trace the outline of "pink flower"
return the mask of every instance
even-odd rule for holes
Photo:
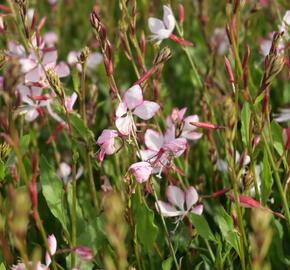
[[[69,67],[63,62],[56,64],[57,58],[57,50],[50,48],[46,49],[40,50],[41,60],[41,64],[39,63],[36,54],[32,53],[26,58],[20,60],[22,67],[22,72],[26,73],[25,78],[25,82],[41,82],[47,86],[45,75],[45,71],[49,69],[53,69],[57,74],[60,78],[68,76],[70,73]]]
[[[116,121],[116,126],[120,133],[124,135],[129,135],[134,127],[135,128],[134,124],[133,115],[137,116],[143,120],[148,120],[153,117],[160,107],[157,103],[149,101],[144,101],[141,87],[139,85],[135,85],[128,89],[125,93],[122,101],[119,105],[116,111],[117,120]]]
[[[147,129],[145,133],[145,144],[148,148],[145,150],[141,150],[141,158],[145,161],[150,162],[154,168],[153,173],[161,173],[163,168],[169,166],[173,158],[180,157],[187,147],[187,143],[186,139],[182,138],[175,138],[175,126],[170,126],[172,127],[168,128],[164,136],[160,133],[151,129]]]
[[[52,31],[48,32],[46,32],[43,37],[44,41],[48,47],[54,47],[54,46],[57,42],[58,41],[58,37],[56,33]]]
[[[90,248],[82,246],[80,246],[75,249],[75,250],[77,254],[82,260],[87,261],[91,261],[93,258],[93,250]]]
[[[59,166],[59,168],[56,173],[57,176],[62,180],[63,180],[64,184],[69,184],[67,183],[72,182],[71,172],[71,168],[67,163],[63,162],[61,162]],[[80,178],[82,176],[83,172],[83,168],[81,165],[77,171],[76,176],[76,180]]]
[[[137,182],[142,183],[148,181],[149,178],[152,173],[153,169],[150,163],[146,162],[138,162],[136,163],[135,163],[129,167],[128,171],[131,171],[134,175],[136,178]]]
[[[160,20],[156,18],[152,18],[152,17],[148,19],[148,26],[153,35],[151,36],[152,40],[157,40],[157,44],[159,45],[162,41],[163,40],[169,38],[173,31],[175,27],[175,19],[171,9],[168,6],[164,5],[163,8],[163,21]]]
[[[155,205],[156,209],[160,212],[160,214],[166,217],[185,216],[189,212],[194,213],[198,215],[201,215],[203,211],[203,206],[204,205],[200,204],[193,208],[192,209],[193,205],[197,203],[199,197],[197,192],[193,186],[190,186],[186,192],[185,192],[178,187],[176,186],[170,185],[167,189],[166,195],[168,200],[171,204],[158,200]],[[186,208],[184,207],[186,204]]]
[[[94,52],[91,52],[88,57],[87,64],[87,71],[90,72],[98,66],[103,60],[102,54]],[[67,58],[67,62],[71,65],[76,65],[77,68],[80,73],[82,70],[82,66],[79,62],[78,64],[78,57],[80,56],[81,52],[79,51],[72,51],[68,54]]]
[[[98,157],[100,161],[103,161],[104,157],[105,154],[110,155],[111,155],[116,152],[115,143],[115,138],[118,137],[118,133],[116,130],[105,129],[102,133],[98,138],[96,143],[101,146],[100,151]]]
[[[29,87],[23,84],[21,84],[17,86],[17,88],[20,94],[22,101],[25,104],[20,107],[20,112],[25,114],[25,120],[29,122],[31,122],[35,120],[39,115],[39,108],[45,106],[47,106],[49,102],[48,100],[36,101],[31,98],[32,97],[40,97],[43,89],[40,87],[33,86]]]
[[[57,247],[57,241],[54,235],[52,234],[53,235],[49,235],[47,240],[48,242],[49,253],[47,250],[45,257],[46,264],[47,268],[51,263],[51,259],[50,255],[54,255],[56,251]]]
[[[202,137],[203,133],[199,132],[196,132],[197,127],[194,126],[189,123],[193,122],[197,122],[200,120],[199,119],[198,115],[191,115],[187,117],[184,118],[187,108],[184,108],[180,110],[178,108],[174,108],[171,113],[170,116],[168,116],[166,120],[168,127],[170,127],[173,125],[177,128],[181,128],[181,132],[180,137],[190,140],[196,141]]]
[[[73,107],[77,99],[77,94],[75,91],[72,95],[65,98],[65,106],[68,112],[72,112],[73,111]]]

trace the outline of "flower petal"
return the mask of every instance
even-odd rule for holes
[[[174,205],[178,206],[179,209],[183,211],[184,211],[184,207],[185,195],[184,191],[180,189],[180,188],[176,186],[171,185],[167,187],[166,195],[167,197],[169,202]]]
[[[163,8],[163,21],[167,29],[170,33],[172,33],[175,27],[175,19],[173,15],[172,11],[168,6],[164,5]]]
[[[134,109],[136,106],[140,105],[143,101],[143,96],[141,87],[138,85],[134,85],[134,86],[128,89],[125,93],[123,98],[123,102],[125,102],[127,106],[130,110]]]
[[[121,134],[125,135],[129,135],[132,129],[133,125],[130,117],[128,116],[124,117],[117,118],[117,119],[115,123],[117,128]]]
[[[198,128],[193,125],[189,123],[194,122],[199,122],[199,118],[198,115],[191,115],[187,117],[184,120],[184,125],[183,130],[186,131],[192,131],[196,129]]]
[[[118,132],[115,130],[114,130],[107,129],[103,130],[101,135],[98,138],[96,143],[99,144],[99,145],[104,143],[109,140],[118,136]]]
[[[148,119],[152,118],[159,109],[160,107],[157,103],[149,101],[144,101],[142,104],[138,105],[134,111],[134,114],[138,116],[139,117],[144,120],[148,120]]]
[[[198,201],[198,194],[196,190],[193,186],[190,186],[187,191],[185,195],[186,200],[186,204],[188,210],[189,209]]]
[[[175,138],[175,126],[173,125],[174,126],[170,126],[166,131],[164,135],[164,142],[167,143],[174,140]]]
[[[151,129],[147,129],[145,133],[144,140],[145,138],[145,145],[151,150],[153,150],[157,152],[160,150],[163,144],[163,135],[158,132]]]
[[[66,77],[70,74],[70,70],[68,66],[65,62],[61,62],[57,65],[56,65],[54,69],[57,74],[59,78]]]
[[[38,116],[39,114],[37,110],[33,107],[29,107],[29,109],[26,114],[25,116],[25,120],[29,122],[31,122],[35,120]]]
[[[165,29],[165,27],[164,23],[160,20],[156,18],[152,18],[152,17],[148,19],[148,26],[151,32],[158,35],[160,31],[160,30]]]
[[[102,54],[98,53],[90,53],[88,57],[88,60],[87,65],[88,69],[93,69],[99,64],[103,61],[103,57]]]
[[[43,56],[42,63],[43,65],[47,65],[53,63],[55,63],[57,59],[57,50],[50,50],[52,51],[45,52]]]
[[[182,211],[178,211],[176,208],[165,202],[158,200],[155,204],[155,206],[158,212],[160,211],[161,212],[160,214],[165,217],[171,217],[178,216],[182,215]]]
[[[181,135],[182,137],[187,139],[188,140],[192,140],[194,141],[200,139],[203,135],[203,133],[199,132],[195,132],[183,131]]]
[[[197,206],[190,211],[190,212],[195,214],[200,215],[203,213],[203,205],[201,204]]]
[[[126,114],[127,112],[127,107],[125,103],[123,102],[121,102],[118,106],[116,110],[115,115],[118,117],[120,117]]]
[[[136,178],[137,182],[142,183],[147,181],[152,173],[152,169],[153,169],[150,163],[146,162],[138,162],[136,163],[135,163],[129,167],[128,171],[132,171],[134,175]]]

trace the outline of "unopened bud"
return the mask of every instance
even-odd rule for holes
[[[162,64],[166,62],[171,58],[172,54],[171,49],[169,47],[165,47],[161,49],[155,58],[153,63],[155,67],[156,66]]]
[[[62,97],[64,97],[64,91],[61,85],[60,79],[59,78],[57,74],[53,69],[50,69],[46,71],[46,76],[50,86],[54,90],[56,94]]]
[[[225,55],[224,58],[225,64],[229,79],[231,83],[234,83],[235,81],[232,70],[231,65],[227,57]]]
[[[182,4],[179,4],[179,20],[181,24],[184,22],[184,8]]]
[[[101,22],[101,20],[96,7],[94,7],[90,15],[90,21],[93,28],[98,32],[100,32],[102,27]]]
[[[88,57],[90,53],[90,50],[87,46],[83,48],[80,55],[78,59],[81,64],[85,64],[83,63],[87,62]]]
[[[77,254],[82,260],[87,261],[91,261],[93,258],[93,253],[92,249],[87,247],[81,246],[80,246],[75,249],[75,250]]]

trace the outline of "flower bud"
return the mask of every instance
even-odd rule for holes
[[[155,65],[153,66],[159,66],[157,65],[163,64],[169,60],[171,58],[172,54],[171,49],[169,47],[165,47],[161,49],[158,53],[154,60],[153,64]]]
[[[59,78],[57,74],[53,69],[48,69],[46,73],[46,77],[49,83],[49,84],[53,90],[54,90],[56,94],[62,97],[64,97],[64,91],[61,85],[60,79]]]

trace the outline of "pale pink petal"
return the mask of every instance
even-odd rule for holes
[[[115,123],[117,128],[121,134],[125,135],[129,135],[132,129],[133,125],[131,118],[128,116],[124,117],[117,118],[117,119]]]
[[[163,144],[163,135],[158,132],[151,129],[147,129],[145,133],[144,140],[145,138],[145,145],[151,150],[157,151],[158,152],[161,148]]]
[[[13,41],[9,41],[8,44],[9,55],[23,57],[25,57],[25,50],[23,46],[18,44],[17,43]]]
[[[186,139],[182,138],[177,138],[179,139],[175,139],[164,144],[162,148],[167,151],[170,151],[174,153],[177,152],[181,152],[185,151],[186,147],[187,147],[187,143]]]
[[[190,186],[187,191],[185,195],[186,199],[187,210],[188,209],[190,209],[198,200],[198,194],[196,190],[193,186]]]
[[[65,104],[64,104],[68,112],[72,112],[73,111],[73,107],[77,99],[77,95],[75,92],[71,95],[73,96],[67,97],[65,99]]]
[[[31,89],[31,96],[41,96],[43,88],[39,87],[32,86]]]
[[[157,157],[158,152],[153,150],[148,149],[146,150],[140,150],[141,158],[142,160],[147,161],[154,162],[154,161]]]
[[[182,120],[183,119],[185,114],[187,110],[187,107],[182,108],[181,111],[180,109],[178,114],[179,120]]]
[[[260,44],[260,51],[263,56],[265,56],[269,54],[272,44],[272,41],[270,40],[262,40]]]
[[[169,202],[174,205],[178,206],[179,209],[183,211],[184,211],[185,194],[183,190],[176,186],[171,185],[167,187],[166,195],[167,197]]]
[[[106,148],[105,149],[105,151],[107,155],[111,155],[116,152],[116,149],[114,145],[114,139],[111,139],[111,140],[105,143],[104,143],[102,147]]]
[[[80,52],[78,51],[73,51],[69,52],[69,53],[67,57],[67,62],[71,65],[76,64],[78,61],[78,57],[80,56]]]
[[[125,93],[123,98],[123,102],[125,102],[127,106],[130,110],[134,109],[136,106],[140,105],[143,101],[143,96],[141,87],[138,85],[134,85],[134,86],[128,89]]]
[[[103,130],[101,135],[98,138],[96,143],[98,144],[102,144],[109,140],[111,140],[113,138],[118,137],[118,132],[115,130],[106,129],[104,130]]]
[[[88,57],[87,66],[87,68],[92,69],[93,69],[103,61],[103,57],[102,54],[98,53],[90,53]]]
[[[53,255],[55,254],[57,247],[57,241],[54,235],[52,234],[53,235],[49,235],[47,241],[48,239],[48,247],[50,251],[50,254]]]
[[[166,131],[164,135],[164,142],[166,143],[171,141],[175,139],[175,126],[170,126],[172,127],[169,127]]]
[[[173,15],[172,11],[168,6],[164,5],[163,8],[163,22],[165,25],[167,29],[170,33],[172,33],[175,27],[175,19]]]
[[[137,162],[129,167],[128,171],[131,171],[134,175],[136,178],[137,182],[142,183],[147,181],[151,175],[152,173],[152,169],[153,169],[149,162]]]
[[[52,51],[45,52],[43,56],[42,63],[43,65],[47,65],[53,63],[55,63],[57,59],[57,50],[50,50]]]
[[[193,132],[187,131],[183,131],[181,135],[181,137],[185,138],[189,140],[196,140],[200,139],[203,135],[203,133],[199,132]]]
[[[203,204],[202,206],[201,204],[197,206],[190,211],[190,212],[195,214],[200,215],[203,213]]]
[[[199,122],[199,118],[198,115],[191,115],[187,117],[184,120],[184,125],[183,130],[187,131],[191,131],[197,129],[197,127],[194,127],[196,126],[189,124],[192,122]]]
[[[142,119],[144,120],[148,120],[148,119],[152,118],[159,109],[160,107],[157,103],[149,101],[144,101],[143,103],[139,105],[135,108],[134,113],[136,115]]]
[[[23,58],[25,59],[20,59],[19,62],[21,66],[21,72],[26,73],[31,70],[35,68],[36,66],[37,68],[37,64],[35,60],[28,58]]]
[[[127,108],[126,103],[122,102],[118,105],[118,106],[116,110],[115,115],[118,117],[120,117],[126,114],[127,112]]]
[[[38,116],[39,114],[37,110],[33,107],[30,107],[26,114],[25,115],[25,120],[29,122],[31,122],[35,120]]]
[[[159,34],[160,30],[165,29],[165,25],[164,24],[161,20],[154,18],[149,18],[148,21],[148,26],[151,32],[155,34]]]
[[[61,62],[57,65],[56,65],[54,69],[57,74],[59,78],[66,77],[70,74],[70,70],[68,66],[65,62]]]
[[[48,32],[45,33],[43,39],[44,37],[44,42],[50,47],[54,46],[54,44],[58,41],[58,37],[56,33],[52,31]]]
[[[160,214],[165,217],[172,217],[179,216],[183,214],[182,211],[178,211],[176,208],[165,202],[158,200],[155,204],[155,206],[158,212],[160,211],[161,212]]]
[[[26,72],[25,78],[26,82],[39,82],[41,78],[41,75],[42,73],[40,69],[42,68],[39,66],[37,66],[37,67],[31,70],[27,73]]]
[[[61,162],[59,166],[59,173],[60,177],[65,178],[67,178],[71,173],[71,168],[67,163],[63,162]]]
[[[46,252],[45,256],[45,260],[46,266],[49,266],[51,264],[51,260],[52,261],[50,256],[48,252]],[[42,267],[38,270],[42,269],[44,269]],[[35,269],[37,270],[39,269]]]

